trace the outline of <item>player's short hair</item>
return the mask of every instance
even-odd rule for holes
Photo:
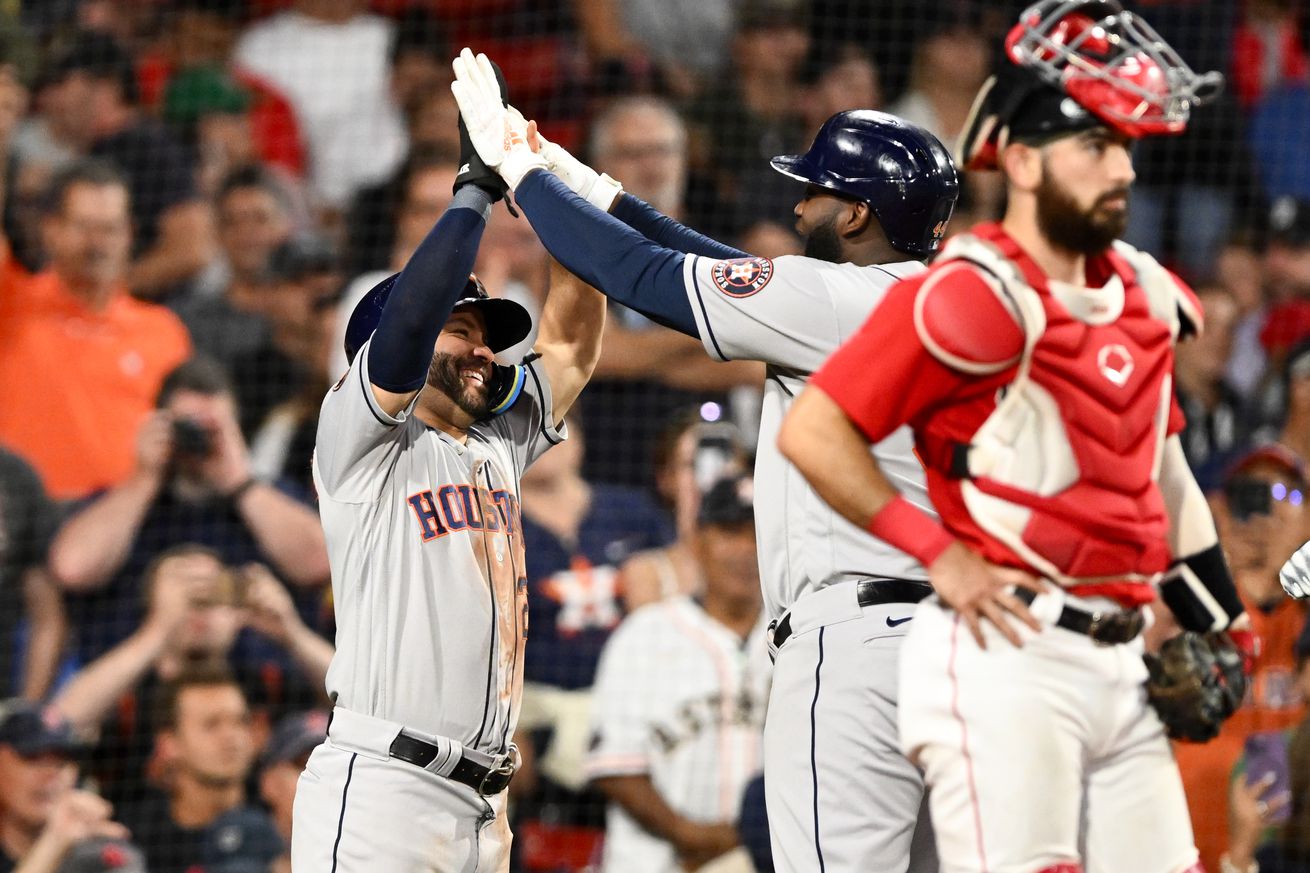
[[[245,695],[230,665],[225,660],[211,659],[187,665],[179,675],[162,685],[155,706],[155,728],[157,732],[173,732],[178,726],[180,711],[180,700],[186,691],[193,688],[235,687]]]
[[[679,149],[685,149],[688,137],[686,124],[672,103],[658,97],[646,96],[620,98],[612,103],[593,121],[589,143],[589,155],[594,160],[601,161],[611,148],[613,131],[622,123],[624,116],[641,111],[655,112],[664,117],[675,130]]]
[[[235,395],[232,382],[227,372],[222,365],[213,359],[202,355],[196,355],[179,365],[166,376],[156,397],[156,408],[164,408],[174,395],[180,391],[188,391],[209,396],[224,395]]]
[[[82,185],[99,188],[108,187],[119,187],[130,194],[130,188],[124,174],[112,163],[101,159],[87,158],[74,161],[56,172],[47,185],[41,200],[42,212],[46,215],[62,215],[66,206],[69,191],[76,186]]]
[[[285,186],[265,167],[259,164],[249,164],[232,169],[221,181],[214,196],[215,204],[221,203],[234,192],[242,190],[255,189],[265,192],[275,199],[282,210],[289,213],[293,208],[290,196]]]

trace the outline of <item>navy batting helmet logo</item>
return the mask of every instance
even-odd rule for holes
[[[711,276],[715,285],[722,293],[735,298],[744,298],[756,294],[768,284],[773,274],[773,265],[770,259],[760,257],[724,260],[715,263],[712,269]]]

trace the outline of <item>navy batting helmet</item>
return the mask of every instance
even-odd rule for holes
[[[854,110],[837,113],[823,124],[807,154],[773,157],[770,165],[783,174],[867,203],[894,249],[922,257],[933,253],[939,246],[958,197],[959,181],[954,161],[940,141],[925,129],[892,115],[870,110]]]
[[[518,343],[529,335],[531,328],[531,316],[523,306],[511,300],[491,297],[478,279],[470,275],[464,294],[454,307],[472,306],[480,312],[485,322],[487,346],[497,353]],[[365,295],[355,307],[347,324],[344,346],[347,360],[352,362],[358,350],[369,338],[376,328],[387,300],[400,273],[396,273],[381,281]]]

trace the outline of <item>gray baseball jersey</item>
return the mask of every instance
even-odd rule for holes
[[[768,613],[776,619],[802,595],[845,579],[879,577],[927,580],[926,572],[915,559],[847,522],[816,494],[803,477],[779,452],[775,443],[782,419],[812,373],[863,324],[890,286],[927,268],[918,261],[863,267],[796,256],[718,260],[689,255],[684,267],[686,291],[706,350],[713,358],[760,360],[767,365],[755,474],[757,533],[761,579]],[[924,473],[914,454],[911,430],[902,427],[871,450],[894,487],[914,504],[935,515],[927,495]]]
[[[492,753],[503,751],[514,729],[521,697],[523,648],[527,633],[527,597],[519,499],[519,475],[542,453],[565,437],[554,427],[549,385],[538,363],[530,364],[524,392],[507,414],[471,426],[465,444],[419,421],[410,408],[394,418],[379,409],[369,383],[366,343],[343,379],[327,394],[321,409],[313,468],[329,555],[337,623],[336,652],[327,675],[327,689],[340,707],[460,741],[467,746]]]

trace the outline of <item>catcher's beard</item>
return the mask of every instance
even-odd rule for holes
[[[1041,181],[1036,193],[1037,219],[1039,228],[1045,237],[1057,248],[1083,255],[1094,255],[1105,251],[1124,232],[1127,222],[1127,210],[1110,210],[1105,208],[1105,203],[1114,198],[1127,196],[1126,186],[1101,194],[1089,209],[1081,208],[1072,195],[1055,180],[1045,166]]]
[[[460,371],[462,361],[454,356],[446,353],[435,353],[429,367],[426,381],[427,385],[445,394],[464,412],[475,420],[486,417],[490,410],[489,388],[485,385],[480,386],[474,385],[466,386]],[[472,361],[473,365],[481,369],[483,365],[480,361]]]
[[[841,245],[840,237],[836,229],[837,217],[835,213],[823,222],[814,226],[806,237],[804,243],[804,256],[818,260],[831,263],[840,263],[844,261]]]

